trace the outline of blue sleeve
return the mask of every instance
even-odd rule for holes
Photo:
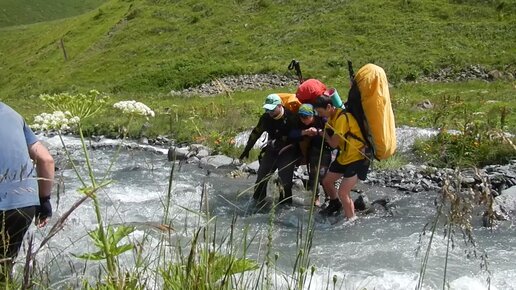
[[[26,142],[27,146],[29,146],[37,142],[38,140],[36,136],[27,124],[24,122],[23,128]]]
[[[289,133],[289,139],[296,141],[300,141],[300,140],[302,137],[302,130],[297,128],[292,130]]]

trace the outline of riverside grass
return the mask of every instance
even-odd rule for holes
[[[137,138],[143,135],[150,137],[167,134],[178,142],[191,142],[204,143],[219,152],[236,158],[242,149],[234,147],[234,137],[239,133],[253,127],[263,112],[262,106],[264,98],[269,93],[281,91],[295,91],[295,87],[259,91],[235,92],[213,97],[201,97],[159,96],[150,94],[114,95],[107,101],[114,103],[123,99],[134,99],[143,101],[155,110],[156,116],[149,121],[135,120],[127,129],[127,135],[132,138]],[[414,127],[460,129],[460,124],[464,124],[466,119],[476,121],[488,122],[490,128],[496,128],[516,134],[516,104],[512,101],[515,91],[514,84],[509,82],[496,82],[470,81],[459,83],[426,83],[422,84],[410,83],[399,84],[391,88],[391,95],[397,127],[405,125]],[[123,116],[110,113],[112,106],[106,106],[98,117],[84,122],[83,128],[86,135],[103,135],[111,137],[120,137],[124,133],[126,121]],[[9,99],[4,102],[18,109],[32,124],[32,117],[47,109],[36,96],[31,98]],[[435,106],[431,109],[420,109],[417,105],[427,99]],[[326,84],[339,88],[347,88],[344,80]],[[256,158],[255,153],[251,158]],[[501,114],[505,111],[506,115]]]

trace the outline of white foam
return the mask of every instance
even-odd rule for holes
[[[498,290],[496,289],[498,288],[494,287],[489,288],[486,281],[480,279],[476,277],[463,276],[451,282],[450,283],[450,289],[459,290],[485,290],[489,289],[494,290]]]

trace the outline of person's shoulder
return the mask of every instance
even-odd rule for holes
[[[17,121],[23,122],[23,117],[15,110],[8,105],[2,102],[0,102],[0,111],[2,114],[3,118],[5,118],[10,121],[16,120]]]
[[[0,112],[10,112],[8,113],[12,112],[16,113],[16,111],[6,104],[2,102],[0,102]]]

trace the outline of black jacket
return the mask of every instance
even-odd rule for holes
[[[290,135],[291,131],[298,128],[298,123],[297,116],[288,109],[284,108],[284,115],[280,119],[276,120],[274,119],[267,113],[262,114],[258,122],[258,123],[252,131],[244,150],[241,156],[248,156],[249,151],[250,151],[263,132],[268,132],[268,143],[276,150],[280,150],[286,146],[297,142],[296,138],[292,138]]]
[[[311,127],[313,127],[317,129],[324,130],[325,128],[326,120],[319,116],[314,116],[314,122],[308,126],[303,123],[302,121],[298,119],[298,124],[296,129],[292,131],[291,130],[290,137],[294,140],[301,141],[303,138],[301,131],[307,129]],[[310,139],[310,147],[320,148],[322,144],[322,136],[317,135],[317,136],[306,137]]]

